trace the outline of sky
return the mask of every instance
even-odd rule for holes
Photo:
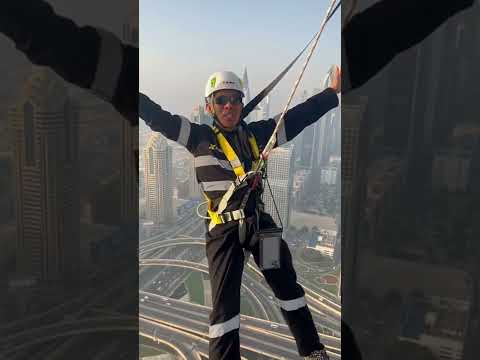
[[[217,0],[181,0],[175,1],[141,0],[139,9],[140,39],[140,90],[169,111],[189,117],[194,107],[203,103],[203,93],[207,78],[215,71],[230,70],[241,76],[243,66],[247,67],[252,98],[267,85],[298,53],[319,29],[331,0],[303,0],[286,2],[270,0],[221,1]],[[319,88],[331,64],[340,64],[340,8],[332,20],[328,23],[301,82],[298,90]],[[271,107],[273,112],[279,113],[286,102],[307,55],[304,55],[272,92]]]

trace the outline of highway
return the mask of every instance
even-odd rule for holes
[[[204,340],[196,340],[197,346],[202,347],[208,345],[208,315],[211,308],[201,305],[188,303],[171,297],[176,287],[181,285],[192,270],[208,274],[204,250],[205,242],[203,237],[188,231],[190,229],[202,232],[204,224],[198,217],[182,220],[181,226],[176,226],[168,232],[141,242],[139,252],[141,278],[140,299],[140,315],[142,319],[150,321],[150,326],[157,324],[186,333],[199,337]],[[256,317],[241,315],[241,335],[243,348],[276,359],[297,359],[296,346],[288,328],[284,323],[279,307],[271,291],[257,267],[250,262],[244,272],[242,283],[242,292],[254,305]],[[341,308],[336,297],[319,289],[317,285],[306,280],[302,276],[298,276],[299,281],[305,290],[308,303],[322,339],[332,353],[332,358],[340,358],[340,320]],[[324,335],[324,330],[328,333],[336,336]],[[178,268],[185,268],[183,272]]]
[[[173,309],[183,316],[191,318],[203,323],[203,326],[208,329],[208,316],[211,310],[210,307],[200,305],[169,298],[148,292],[139,291],[140,304],[140,308],[147,307],[156,307],[161,308],[165,311],[172,312]],[[293,339],[288,328],[285,324],[277,323],[256,318],[251,316],[241,315],[241,327],[245,326],[247,328],[253,329],[276,336],[281,336],[291,340]],[[328,336],[319,333],[319,335],[326,345],[337,351],[340,347],[340,338],[336,337]]]
[[[301,284],[304,288],[307,294],[307,299],[310,299],[309,305],[313,307],[313,315],[317,323],[321,324],[335,333],[339,334],[340,330],[340,306],[336,303],[312,290],[308,288],[305,284]],[[263,276],[256,266],[249,263],[247,269],[244,273],[243,285],[248,284],[247,289],[252,291],[255,295],[255,300],[259,300],[269,309],[267,319],[282,321],[282,317],[280,312],[273,299],[271,290],[264,285],[262,280]],[[147,259],[143,258],[140,261],[140,267],[149,266],[183,266],[207,273],[208,269],[205,265],[173,259]],[[180,238],[177,240],[168,239],[160,242],[155,249],[164,248],[171,248],[175,245],[186,246],[202,246],[205,242],[195,241],[184,241],[189,239]]]
[[[7,359],[9,354],[14,354],[19,351],[33,345],[40,344],[63,338],[68,338],[74,336],[91,334],[96,333],[103,333],[137,331],[137,323],[138,319],[136,317],[116,316],[105,316],[103,317],[96,317],[92,319],[72,320],[60,322],[50,325],[29,329],[5,336],[0,339],[0,355]]]
[[[139,279],[140,336],[151,340],[151,345],[167,349],[181,359],[196,360],[208,354],[208,315],[211,309],[205,306],[185,302],[173,297],[191,271],[208,272],[205,260],[204,239],[201,235],[204,230],[203,220],[186,213],[171,229],[149,239],[142,240],[139,245],[140,270]],[[110,301],[115,303],[113,310],[119,311],[138,294],[122,294],[122,283],[129,280],[127,275],[122,275],[119,261],[119,274],[116,281],[105,286],[105,291],[69,301],[41,314],[37,314],[28,319],[8,324],[0,329],[0,355],[9,360],[20,359],[28,348],[41,346],[37,354],[53,360],[65,358],[68,348],[79,349],[85,339],[93,341],[102,333],[116,332],[123,333],[136,329],[136,323],[132,324],[131,319],[108,313],[100,305]],[[250,263],[245,269],[242,285],[242,293],[249,301],[256,313],[255,317],[241,315],[241,340],[244,358],[256,359],[260,354],[266,359],[299,359],[294,341],[281,315],[280,309],[258,268]],[[335,297],[307,281],[299,277],[306,292],[306,298],[319,331],[319,335],[334,359],[340,359],[340,305]],[[113,343],[101,350],[95,360],[103,360],[116,351]],[[70,315],[62,319],[66,313]]]
[[[182,306],[178,302],[174,304],[168,301],[166,301],[150,298],[140,303],[141,318],[161,323],[204,338],[208,338],[208,309],[201,311],[187,303]],[[294,340],[278,334],[270,329],[266,331],[261,328],[254,325],[246,324],[241,326],[240,333],[242,347],[263,355],[269,356],[276,359],[296,359],[300,358],[297,353]],[[338,354],[339,348],[331,348],[329,345],[328,350],[334,350]],[[330,339],[323,339],[327,343]],[[249,321],[244,319],[241,323]],[[175,307],[175,311],[171,310]],[[337,342],[339,345],[339,338]]]

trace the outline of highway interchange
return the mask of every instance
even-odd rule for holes
[[[208,321],[209,307],[200,305],[174,298],[177,288],[182,285],[192,271],[208,274],[208,269],[206,263],[204,245],[204,222],[195,216],[185,216],[167,231],[140,242],[139,248],[140,278],[139,308],[140,314],[140,334],[180,358],[189,359],[207,358],[208,350]],[[241,314],[241,343],[243,357],[250,359],[300,359],[296,351],[295,342],[281,316],[280,308],[254,262],[252,258],[245,269],[242,284],[242,294],[255,309],[255,317]],[[341,309],[338,298],[297,273],[299,281],[305,289],[307,301],[321,338],[332,359],[340,359],[340,323]]]
[[[204,222],[192,213],[186,214],[166,231],[139,242],[140,274],[125,274],[121,272],[121,254],[118,259],[119,274],[114,282],[105,285],[104,291],[100,293],[93,291],[67,301],[52,308],[24,319],[0,326],[0,359],[27,359],[33,348],[39,358],[57,359],[74,358],[69,355],[80,349],[86,351],[86,345],[93,350],[91,357],[85,352],[81,357],[97,360],[116,358],[123,339],[131,338],[131,333],[138,331],[143,347],[176,355],[176,359],[199,360],[208,358],[208,321],[209,307],[185,301],[184,282],[192,272],[208,273],[205,256],[204,239]],[[283,359],[288,360],[300,359],[296,352],[295,342],[284,322],[279,307],[261,274],[251,259],[245,269],[242,284],[242,295],[254,312],[254,316],[241,315],[241,343],[243,359],[254,360]],[[320,336],[332,359],[340,359],[340,304],[336,297],[305,277],[299,272],[297,277],[307,293],[306,298]],[[132,280],[132,276],[138,276],[139,294],[127,294],[123,292],[123,284]],[[102,344],[102,335],[111,338],[112,332],[119,339],[100,351],[91,344]],[[139,317],[125,316],[128,304],[138,300]],[[113,303],[106,312],[103,306],[106,303]],[[306,264],[295,264],[297,268]]]

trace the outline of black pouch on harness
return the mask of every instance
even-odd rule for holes
[[[271,228],[269,229],[264,229],[257,231],[255,235],[259,244],[259,266],[261,270],[265,270],[276,269],[280,268],[281,264],[281,254],[280,249],[282,238],[282,234],[283,230],[280,228]]]

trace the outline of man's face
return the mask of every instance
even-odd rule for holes
[[[209,112],[216,115],[218,120],[223,127],[228,129],[232,129],[239,123],[241,114],[243,108],[242,97],[241,93],[235,90],[220,90],[215,92],[206,107]]]

